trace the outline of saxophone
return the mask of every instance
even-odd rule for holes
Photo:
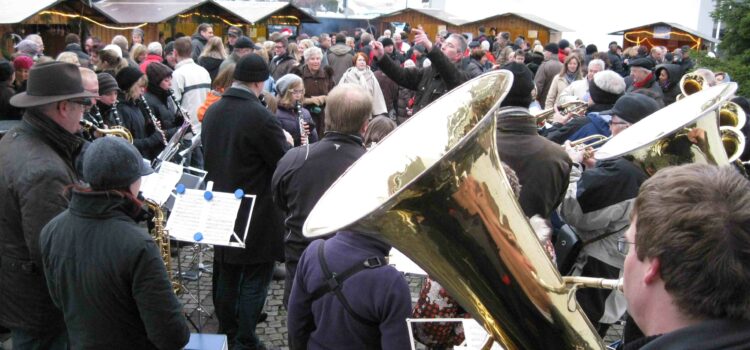
[[[85,119],[80,119],[80,125],[93,136],[95,132],[105,136],[114,136],[122,138],[126,140],[132,144],[133,140],[132,134],[125,128],[121,126],[114,126],[108,129],[99,128],[93,123]]]
[[[177,294],[181,291],[183,287],[175,278],[172,272],[171,265],[170,246],[169,235],[165,228],[166,220],[164,213],[161,209],[161,206],[152,200],[148,199],[145,202],[153,216],[152,222],[154,223],[154,227],[151,231],[150,234],[159,248],[160,254],[166,268],[168,277],[172,285],[173,292]]]

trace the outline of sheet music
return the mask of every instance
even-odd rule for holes
[[[145,198],[154,200],[159,204],[163,204],[167,201],[175,186],[182,176],[183,170],[182,166],[174,163],[165,162],[160,165],[159,171],[142,178],[141,191],[144,197]]]
[[[213,198],[208,202],[204,197],[205,191],[186,189],[184,194],[177,195],[174,206],[166,227],[172,237],[179,240],[209,244],[228,245],[233,234],[235,221],[242,199],[237,199],[233,193],[212,192]],[[203,238],[199,240],[195,239],[196,233],[200,233]]]

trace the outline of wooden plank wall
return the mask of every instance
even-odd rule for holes
[[[416,28],[421,25],[430,39],[433,40],[437,34],[439,26],[443,25],[446,26],[446,30],[453,32],[458,30],[459,28],[416,11],[406,11],[395,15],[386,17],[379,18],[379,31],[381,33],[390,26],[390,22],[408,22],[412,28]],[[414,37],[410,32],[409,41],[413,41]]]
[[[484,26],[486,34],[490,32],[490,28],[495,27],[498,32],[509,32],[511,40],[515,40],[518,35],[524,36],[530,44],[537,39],[544,45],[550,41],[550,29],[546,27],[517,16],[508,15],[491,18],[478,22],[470,23],[459,28],[461,33],[465,32],[478,33],[479,27]],[[529,31],[537,31],[537,37],[530,37]]]

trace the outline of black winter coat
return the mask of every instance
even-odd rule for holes
[[[417,91],[414,107],[414,114],[449,91],[472,78],[468,72],[463,71],[459,68],[461,63],[452,63],[439,49],[436,44],[427,55],[431,62],[431,66],[426,68],[417,68],[405,69],[391,59],[388,55],[384,55],[379,59],[375,58],[378,62],[379,66],[387,76],[393,80],[400,86]]]
[[[67,208],[68,203],[63,194],[65,187],[79,181],[74,162],[79,153],[84,140],[69,133],[46,117],[31,110],[27,110],[21,125],[7,133],[0,141],[0,322],[5,327],[40,332],[54,332],[64,329],[63,315],[52,303],[42,269],[42,261],[39,244],[39,236],[42,229],[50,220]]]
[[[609,68],[624,77],[628,75],[626,70],[623,65],[623,61],[621,57],[616,53],[611,51],[607,52],[611,67]]]
[[[165,92],[161,94],[157,92],[148,91],[145,95],[146,100],[157,119],[160,121],[162,129],[165,131],[167,140],[169,140],[172,136],[182,124],[184,119],[180,116],[177,115],[177,109],[173,101]]]
[[[366,152],[361,137],[332,132],[328,132],[319,142],[307,146],[297,147],[289,151],[279,162],[273,176],[272,184],[274,200],[285,216],[285,256],[287,262],[297,262],[302,253],[312,240],[304,237],[302,233],[302,226],[316,203],[329,187],[350,166]]]
[[[225,263],[236,264],[256,264],[283,260],[283,221],[282,214],[272,202],[271,179],[277,164],[288,148],[280,123],[260,102],[255,94],[242,88],[232,87],[223,94],[221,99],[209,107],[203,120],[202,133],[207,181],[214,181],[214,191],[233,192],[239,188],[247,194],[257,195],[248,234],[245,240],[246,248],[224,247],[215,246],[215,260]],[[240,207],[235,225],[235,233],[244,234],[250,202],[246,198]]]
[[[544,218],[549,218],[552,212],[563,199],[568,185],[572,162],[562,147],[538,135],[535,119],[525,108],[513,107],[499,109],[496,137],[500,159],[515,171],[521,186],[519,201],[524,213],[528,217],[539,215]]]
[[[218,73],[221,65],[224,60],[216,58],[204,56],[198,59],[197,63],[208,71],[212,82]]]
[[[144,228],[136,222],[142,211],[130,200],[117,193],[97,192],[86,193],[74,191],[69,208],[44,226],[40,238],[40,246],[45,273],[52,300],[64,313],[71,349],[181,349],[189,340],[189,331],[180,303],[175,296],[158,246]]]
[[[16,92],[10,82],[0,82],[0,120],[20,120],[23,114],[23,109],[18,108],[11,105],[9,101],[12,96],[16,94]]]
[[[117,110],[122,121],[124,127],[130,131],[133,137],[133,144],[145,159],[153,160],[159,154],[164,147],[164,139],[160,133],[156,132],[154,126],[149,116],[145,115],[146,112],[141,110],[140,102],[136,103],[125,99],[124,95],[118,96]]]

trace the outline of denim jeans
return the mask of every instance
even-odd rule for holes
[[[215,307],[217,318],[219,322],[219,333],[226,334],[233,350],[251,350],[262,348],[262,344],[256,334],[257,321],[263,309],[274,268],[274,262],[249,265],[239,265],[223,263],[215,261],[214,266],[215,281],[216,285]]]
[[[68,339],[66,330],[64,329],[56,333],[44,333],[44,334],[26,331],[19,329],[11,329],[11,335],[13,347],[13,350],[64,350],[68,349]]]

